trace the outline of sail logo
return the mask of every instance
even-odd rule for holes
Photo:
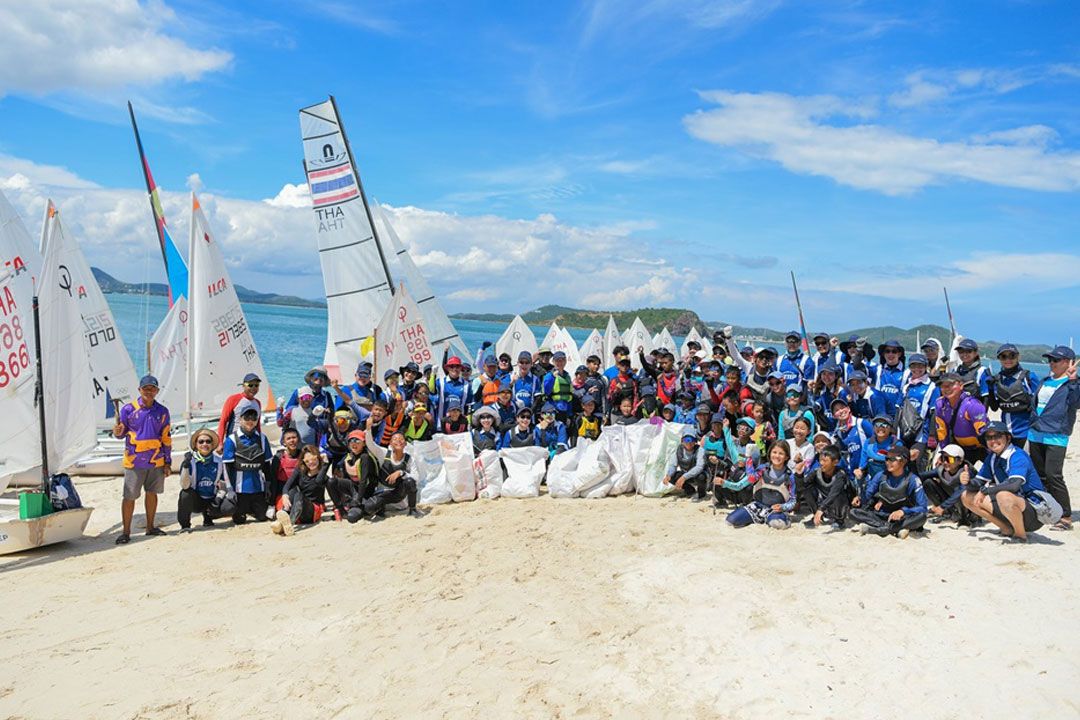
[[[321,149],[322,157],[310,160],[310,164],[322,166],[331,165],[339,163],[347,157],[344,151],[338,152],[331,143],[324,143]]]
[[[208,297],[212,298],[226,291],[227,289],[227,282],[224,277],[222,277],[208,285]]]
[[[314,208],[349,201],[359,196],[359,189],[350,164],[346,162],[334,167],[308,171],[307,178]]]

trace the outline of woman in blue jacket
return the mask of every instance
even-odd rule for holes
[[[1051,374],[1040,382],[1035,394],[1036,404],[1028,436],[1030,456],[1039,475],[1043,480],[1047,490],[1061,506],[1063,511],[1062,517],[1052,528],[1058,530],[1070,530],[1072,526],[1070,496],[1062,474],[1068,441],[1073,428],[1080,403],[1080,383],[1077,379],[1078,363],[1073,349],[1063,346],[1059,346],[1042,356],[1049,362]]]

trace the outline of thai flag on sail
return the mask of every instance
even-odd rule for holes
[[[309,170],[307,176],[314,208],[330,204],[342,202],[358,196],[359,192],[354,174],[349,163],[345,163],[332,168]]]

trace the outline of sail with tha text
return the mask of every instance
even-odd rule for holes
[[[187,403],[190,413],[196,416],[219,411],[229,396],[235,393],[239,382],[248,372],[258,375],[263,381],[257,396],[264,411],[274,409],[274,398],[249,325],[226,267],[223,255],[197,197],[192,192],[189,254],[190,285],[187,302],[190,316],[188,344],[189,370]]]
[[[50,245],[62,270],[60,280],[62,289],[75,298],[83,324],[92,376],[93,408],[94,420],[99,423],[112,422],[115,413],[113,400],[129,401],[137,395],[138,379],[131,357],[124,344],[110,308],[76,240],[65,230],[60,213],[52,201],[47,200],[42,249]]]
[[[390,250],[397,261],[401,271],[420,311],[424,317],[426,327],[431,334],[431,343],[436,358],[441,359],[446,348],[452,348],[451,352],[460,353],[462,357],[468,357],[469,351],[435,295],[426,279],[420,271],[381,206],[377,202],[372,206],[386,232]]]
[[[327,303],[328,331],[324,362],[333,375],[349,374],[361,358],[360,343],[372,334],[393,296],[393,282],[334,99],[327,101],[300,109],[299,116],[304,158],[304,168],[314,211],[315,231]]]

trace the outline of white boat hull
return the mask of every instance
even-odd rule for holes
[[[76,539],[82,536],[94,508],[89,507],[55,512],[40,518],[25,520],[18,519],[18,501],[0,500],[0,555],[22,552],[39,547]]]

